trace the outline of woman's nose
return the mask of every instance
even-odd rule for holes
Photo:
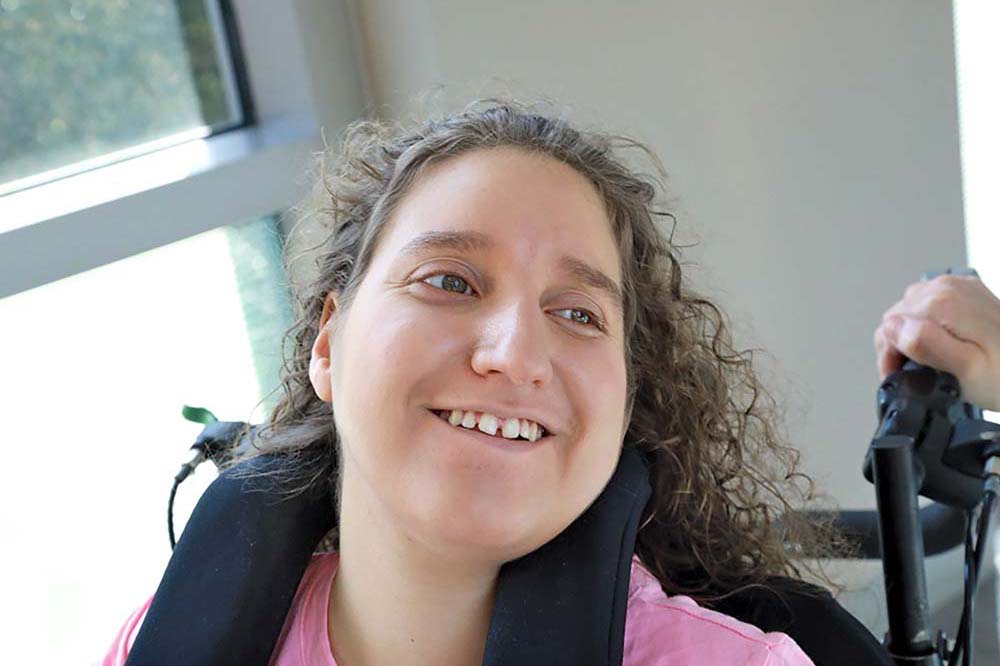
[[[481,330],[481,339],[472,356],[472,368],[478,374],[487,376],[492,372],[499,372],[505,375],[515,384],[536,384],[540,386],[548,383],[552,374],[552,366],[548,346],[545,316],[537,307],[518,304],[511,304],[487,317]]]

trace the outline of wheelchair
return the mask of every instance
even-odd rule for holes
[[[882,644],[823,589],[791,578],[775,577],[768,584],[734,592],[715,605],[715,609],[765,630],[789,634],[818,666],[883,665],[956,666],[971,663],[972,600],[986,547],[990,515],[1000,489],[1000,425],[982,420],[982,410],[962,401],[956,377],[906,360],[902,368],[882,381],[877,400],[879,423],[864,461],[863,473],[875,486],[877,511],[806,512],[813,518],[831,520],[858,544],[862,558],[882,559],[890,628]],[[303,573],[318,544],[333,526],[330,484],[290,495],[280,483],[281,455],[265,453],[228,466],[249,450],[255,429],[242,422],[219,422],[206,410],[185,408],[185,417],[206,424],[192,448],[194,456],[175,477],[168,507],[168,530],[173,548],[172,504],[178,485],[206,458],[225,468],[202,496],[177,543],[126,664],[152,666],[181,663],[192,666],[267,664]],[[641,515],[651,494],[647,464],[639,450],[625,446],[613,476],[595,502],[563,532],[537,550],[501,567],[483,666],[621,666],[629,575]],[[949,550],[965,540],[965,608],[954,644],[930,627],[923,557]],[[936,503],[918,510],[917,496],[926,496]]]

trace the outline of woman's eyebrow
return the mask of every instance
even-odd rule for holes
[[[623,309],[623,302],[621,290],[617,283],[603,272],[576,258],[569,255],[564,255],[558,260],[563,270],[585,284],[603,293],[621,313]]]
[[[494,239],[487,234],[475,231],[427,231],[406,242],[399,254],[400,258],[433,249],[449,249],[462,252],[471,252],[489,249],[496,245]],[[561,269],[581,282],[605,294],[621,313],[623,307],[623,298],[620,286],[604,272],[575,257],[564,255],[559,259]]]

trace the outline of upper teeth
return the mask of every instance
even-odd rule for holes
[[[490,413],[465,410],[443,410],[441,413],[451,425],[464,427],[468,429],[477,429],[489,435],[496,435],[499,429],[501,435],[507,439],[516,439],[520,437],[532,442],[538,441],[544,433],[544,429],[538,424],[528,419],[520,419],[516,418],[502,419]]]

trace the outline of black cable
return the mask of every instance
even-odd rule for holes
[[[173,522],[173,505],[178,486],[180,481],[175,478],[170,494],[168,504],[168,531],[171,550],[175,548],[176,543]]]
[[[976,527],[970,514],[966,533],[965,570],[965,585],[963,610],[955,644],[949,656],[948,663],[952,666],[958,666],[957,658],[962,657],[963,666],[972,666],[972,640],[973,630],[974,596],[978,582],[978,577],[988,545],[987,538],[993,510],[1000,488],[1000,477],[993,471],[995,463],[991,459],[985,484],[984,500],[981,504]],[[973,533],[977,534],[974,546],[972,542]]]
[[[963,664],[968,664],[965,660],[968,656],[965,647],[969,638],[970,630],[970,624],[969,619],[973,601],[975,562],[975,555],[972,542],[974,527],[973,516],[970,511],[965,540],[963,609],[958,630],[956,634],[956,641],[948,659],[949,666],[958,666],[958,658],[963,657]]]
[[[972,596],[970,597],[968,615],[969,620],[965,638],[964,666],[971,666],[973,656],[974,616],[973,607],[975,590],[978,584],[978,580],[987,548],[987,535],[992,515],[992,511],[997,495],[994,490],[988,489],[979,516],[973,567],[974,578]]]
[[[173,505],[178,486],[182,482],[189,476],[200,463],[206,459],[206,447],[203,445],[197,445],[192,447],[194,454],[189,462],[183,464],[175,477],[168,502],[168,531],[171,549],[172,551],[176,544],[173,523]]]
[[[979,525],[976,544],[976,565],[977,577],[980,570],[981,572],[982,561],[985,556],[987,539],[987,534],[989,527],[993,508],[997,498],[997,492],[992,489],[988,489],[983,505],[979,520]]]
[[[971,515],[967,531],[965,545],[965,579],[963,613],[966,620],[965,624],[959,630],[964,649],[963,657],[963,666],[972,666],[972,657],[971,640],[974,621],[974,604],[978,570],[976,566],[975,548],[972,541],[973,529]],[[982,515],[980,510],[980,521]]]

